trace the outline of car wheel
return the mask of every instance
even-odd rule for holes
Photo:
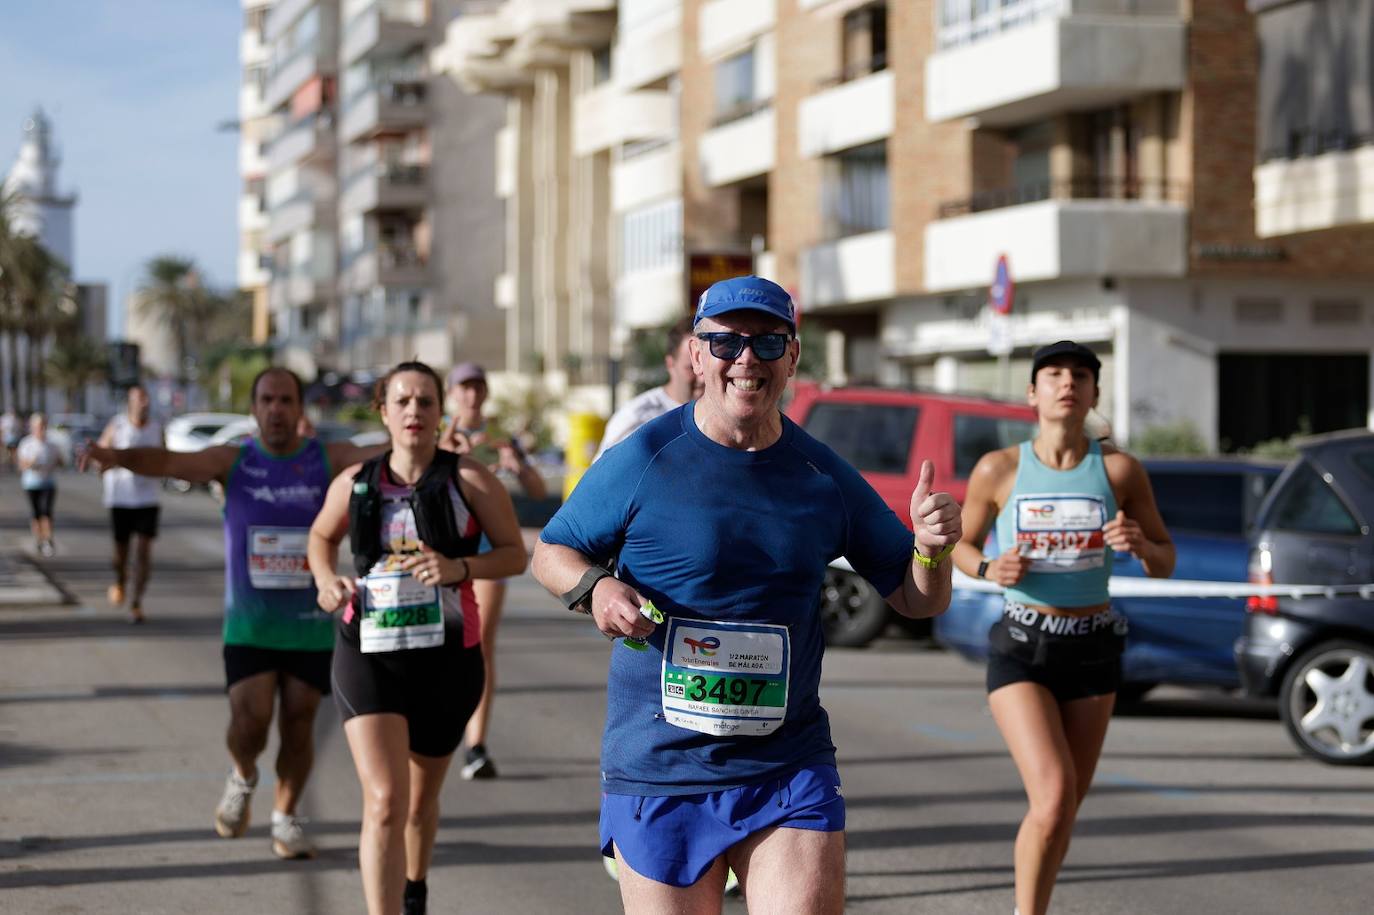
[[[1304,753],[1329,764],[1344,765],[1374,765],[1374,645],[1342,640],[1323,643],[1302,654],[1285,674],[1280,691],[1280,714],[1291,736]]]
[[[855,574],[828,567],[821,591],[820,608],[826,644],[839,647],[861,647],[868,644],[882,632],[888,622],[889,608],[885,601],[865,579]]]

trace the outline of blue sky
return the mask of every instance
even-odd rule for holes
[[[170,252],[195,258],[214,285],[233,285],[237,242],[237,134],[217,131],[219,123],[236,118],[239,79],[238,48],[242,14],[239,0],[5,0],[0,8],[0,173],[7,172],[18,150],[23,122],[37,104],[53,118],[55,137],[63,159],[59,177],[62,189],[79,193],[75,224],[75,274],[80,281],[107,282],[115,308],[139,284],[143,262],[153,256]]]

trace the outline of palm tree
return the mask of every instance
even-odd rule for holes
[[[15,320],[12,337],[21,332],[26,337],[25,362],[27,381],[25,409],[42,409],[45,390],[43,375],[43,351],[50,335],[70,325],[76,315],[76,307],[69,289],[67,266],[46,249],[39,240],[28,235],[12,236],[7,246],[10,250],[10,267],[5,272],[10,276],[11,296]]]
[[[47,359],[46,368],[47,379],[66,393],[66,411],[85,410],[85,390],[88,385],[105,377],[107,370],[108,356],[105,346],[88,337],[74,334],[60,335]]]
[[[8,355],[9,377],[7,406],[14,410],[18,408],[19,382],[17,341],[18,322],[15,302],[14,281],[16,269],[14,243],[15,236],[9,219],[16,200],[15,194],[0,194],[0,333],[5,339]]]
[[[187,371],[191,357],[199,352],[206,340],[209,326],[223,305],[223,298],[202,285],[199,271],[192,259],[171,255],[163,255],[150,259],[145,266],[145,279],[138,291],[138,306],[142,314],[171,328],[177,360],[176,380],[183,389],[187,383]]]

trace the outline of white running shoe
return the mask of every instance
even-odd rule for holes
[[[248,828],[251,814],[251,798],[257,783],[256,777],[250,782],[242,778],[232,769],[226,781],[224,792],[215,812],[215,829],[220,836],[226,838],[237,838],[242,836]]]
[[[315,857],[316,847],[305,833],[303,827],[306,821],[304,817],[287,814],[274,809],[271,818],[272,851],[281,859],[306,859]]]

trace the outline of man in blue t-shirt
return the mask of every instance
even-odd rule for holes
[[[622,639],[611,654],[602,756],[601,851],[617,861],[626,912],[718,911],[727,869],[734,868],[747,895],[768,899],[777,911],[841,912],[844,900],[844,807],[827,716],[818,699],[823,640],[817,600],[827,563],[842,555],[903,615],[928,618],[947,608],[952,584],[947,555],[961,535],[959,507],[947,493],[932,493],[933,469],[926,461],[910,506],[915,538],[853,468],[782,415],[778,406],[799,358],[794,306],[784,289],[752,275],[716,283],[699,300],[690,344],[693,369],[705,384],[702,398],[655,419],[597,461],[541,535],[531,566],[537,580],[572,608],[592,615],[603,635]],[[618,571],[614,578],[595,563],[614,557]]]

